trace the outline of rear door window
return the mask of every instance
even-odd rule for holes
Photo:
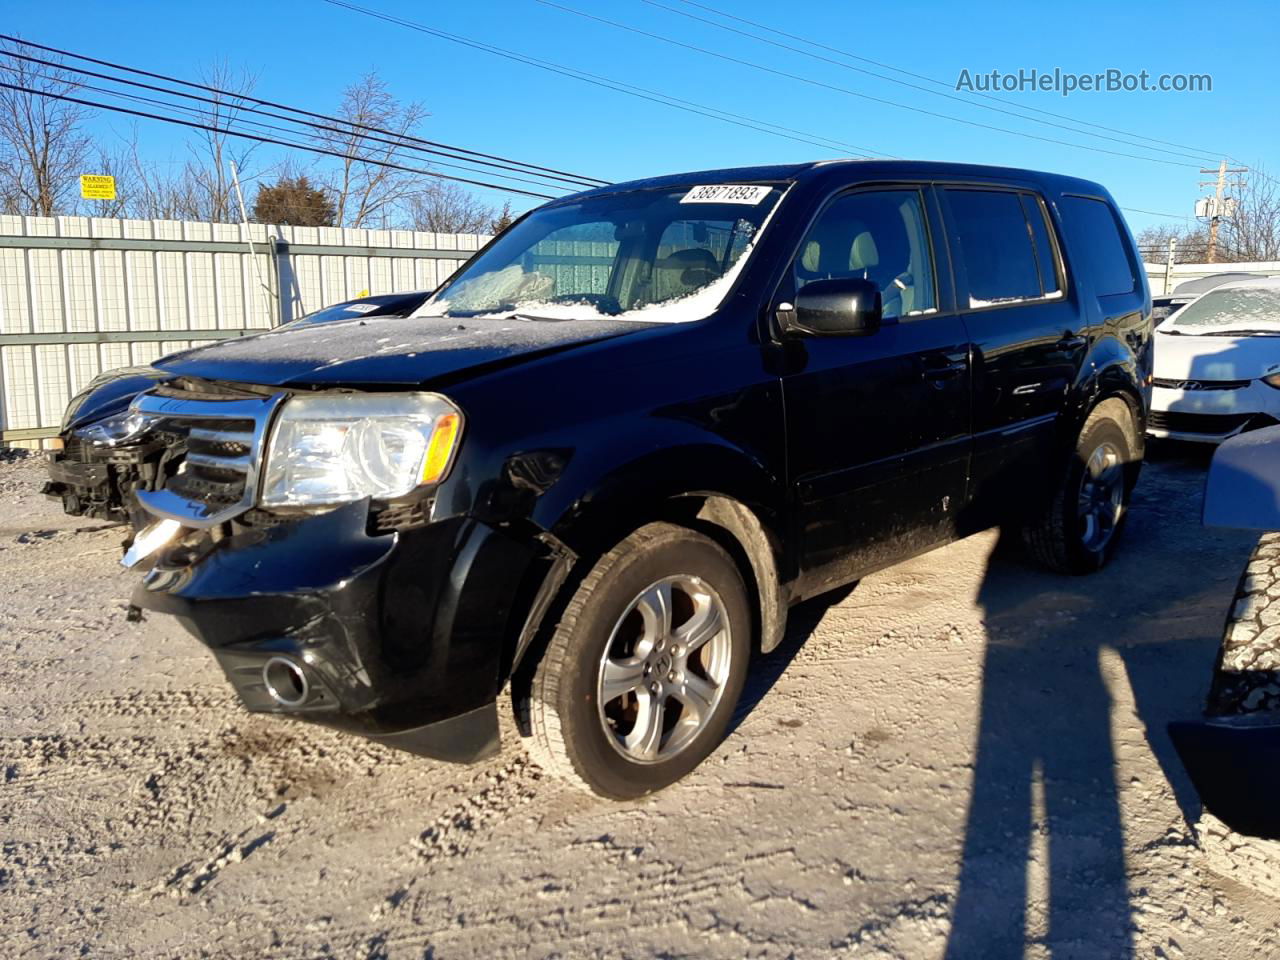
[[[1040,277],[1042,295],[1051,296],[1061,292],[1061,285],[1055,248],[1050,237],[1049,226],[1043,202],[1033,195],[1022,193],[1021,198],[1024,213],[1028,222]]]
[[[949,188],[944,191],[953,217],[968,284],[968,307],[978,308],[1039,298],[1044,295],[1032,227],[1025,212],[1021,195],[1013,191]]]
[[[1065,229],[1072,240],[1072,252],[1084,259],[1089,268],[1097,295],[1102,296],[1131,293],[1137,284],[1132,261],[1115,215],[1110,205],[1100,199],[1076,196],[1064,196],[1059,204]]]

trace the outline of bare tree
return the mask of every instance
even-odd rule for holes
[[[101,171],[116,176],[117,196],[114,215],[139,218],[223,222],[240,222],[240,210],[234,193],[229,164],[234,161],[247,194],[249,185],[264,173],[252,165],[257,144],[244,142],[223,131],[232,127],[255,83],[255,77],[217,62],[201,72],[204,83],[226,92],[209,94],[214,103],[201,106],[198,120],[218,129],[196,132],[187,142],[187,159],[148,160],[139,149],[139,134],[135,124],[116,152],[101,151],[99,163]]]
[[[418,178],[411,173],[378,165],[382,163],[406,164],[410,160],[402,137],[413,134],[429,113],[420,102],[402,103],[393,96],[376,72],[370,72],[345,90],[338,116],[345,122],[331,132],[321,132],[316,135],[317,142],[325,148],[342,153],[339,168],[326,182],[334,201],[338,225],[352,227],[379,226],[418,189]],[[386,133],[376,133],[364,127],[378,128]]]
[[[1190,226],[1178,226],[1158,225],[1145,228],[1137,234],[1138,247],[1144,261],[1163,263],[1167,258],[1170,240],[1175,241],[1174,256],[1174,263],[1198,263],[1207,262],[1208,236],[1207,231],[1202,225]]]
[[[1280,261],[1280,191],[1275,180],[1261,166],[1253,166],[1246,177],[1243,187],[1235,191],[1235,210],[1224,222],[1223,240],[1230,259],[1236,261]]]
[[[78,175],[93,172],[86,167],[92,154],[92,141],[80,128],[85,115],[81,106],[53,98],[70,94],[79,87],[72,75],[63,69],[38,66],[9,55],[19,45],[9,44],[0,47],[0,74],[8,83],[37,92],[0,88],[0,209],[7,213],[46,216],[72,212],[78,203]]]
[[[188,146],[192,156],[174,182],[169,183],[170,198],[178,208],[174,211],[186,219],[220,222],[239,222],[240,216],[228,165],[234,162],[240,174],[242,185],[256,178],[250,167],[250,159],[258,145],[232,137],[223,131],[230,127],[241,114],[245,99],[256,84],[256,75],[231,67],[226,61],[218,61],[205,68],[201,75],[202,83],[225,92],[210,94],[213,103],[201,107],[201,122],[218,129],[214,131],[203,131]]]
[[[415,230],[443,233],[485,233],[490,229],[496,218],[495,210],[482,202],[458,184],[446,181],[435,180],[422,188],[409,199],[408,210],[411,226]]]

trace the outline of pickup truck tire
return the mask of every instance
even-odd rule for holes
[[[1280,714],[1280,630],[1274,629],[1280,622],[1280,533],[1264,533],[1251,555],[1228,616],[1207,706],[1209,716],[1274,718]],[[1280,841],[1238,834],[1204,809],[1194,829],[1208,869],[1276,898],[1280,898]]]
[[[1073,575],[1091,574],[1102,568],[1113,554],[1124,525],[1137,470],[1135,452],[1138,448],[1132,416],[1125,402],[1112,399],[1097,405],[1087,418],[1078,437],[1076,449],[1045,510],[1023,526],[1023,540],[1034,560],[1056,572]]]
[[[603,556],[585,576],[569,601],[534,672],[528,699],[529,752],[544,770],[602,797],[634,799],[664,788],[692,771],[722,741],[742,690],[751,649],[752,619],[744,581],[732,558],[712,540],[692,530],[669,523],[653,523],[636,530]]]

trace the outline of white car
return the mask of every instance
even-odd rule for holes
[[[1156,328],[1153,391],[1148,433],[1154,437],[1214,443],[1251,429],[1280,424],[1280,278],[1259,277],[1220,285],[1177,311]]]

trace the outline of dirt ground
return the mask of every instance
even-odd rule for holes
[[[1199,526],[1204,459],[1173,450],[1146,469],[1117,562],[1096,578],[1064,579],[1036,571],[988,532],[867,579],[845,596],[794,610],[787,643],[756,664],[735,730],[707,763],[684,782],[642,803],[595,801],[542,776],[511,737],[499,758],[471,768],[434,763],[306,726],[242,712],[204,649],[170,620],[124,621],[134,575],[117,566],[121,529],[68,518],[36,492],[40,461],[0,462],[0,949],[4,957],[681,957],[1069,957],[1242,958],[1280,955],[1280,903],[1206,870],[1189,825],[1199,806],[1163,732],[1167,720],[1199,712],[1234,584],[1255,537]]]

